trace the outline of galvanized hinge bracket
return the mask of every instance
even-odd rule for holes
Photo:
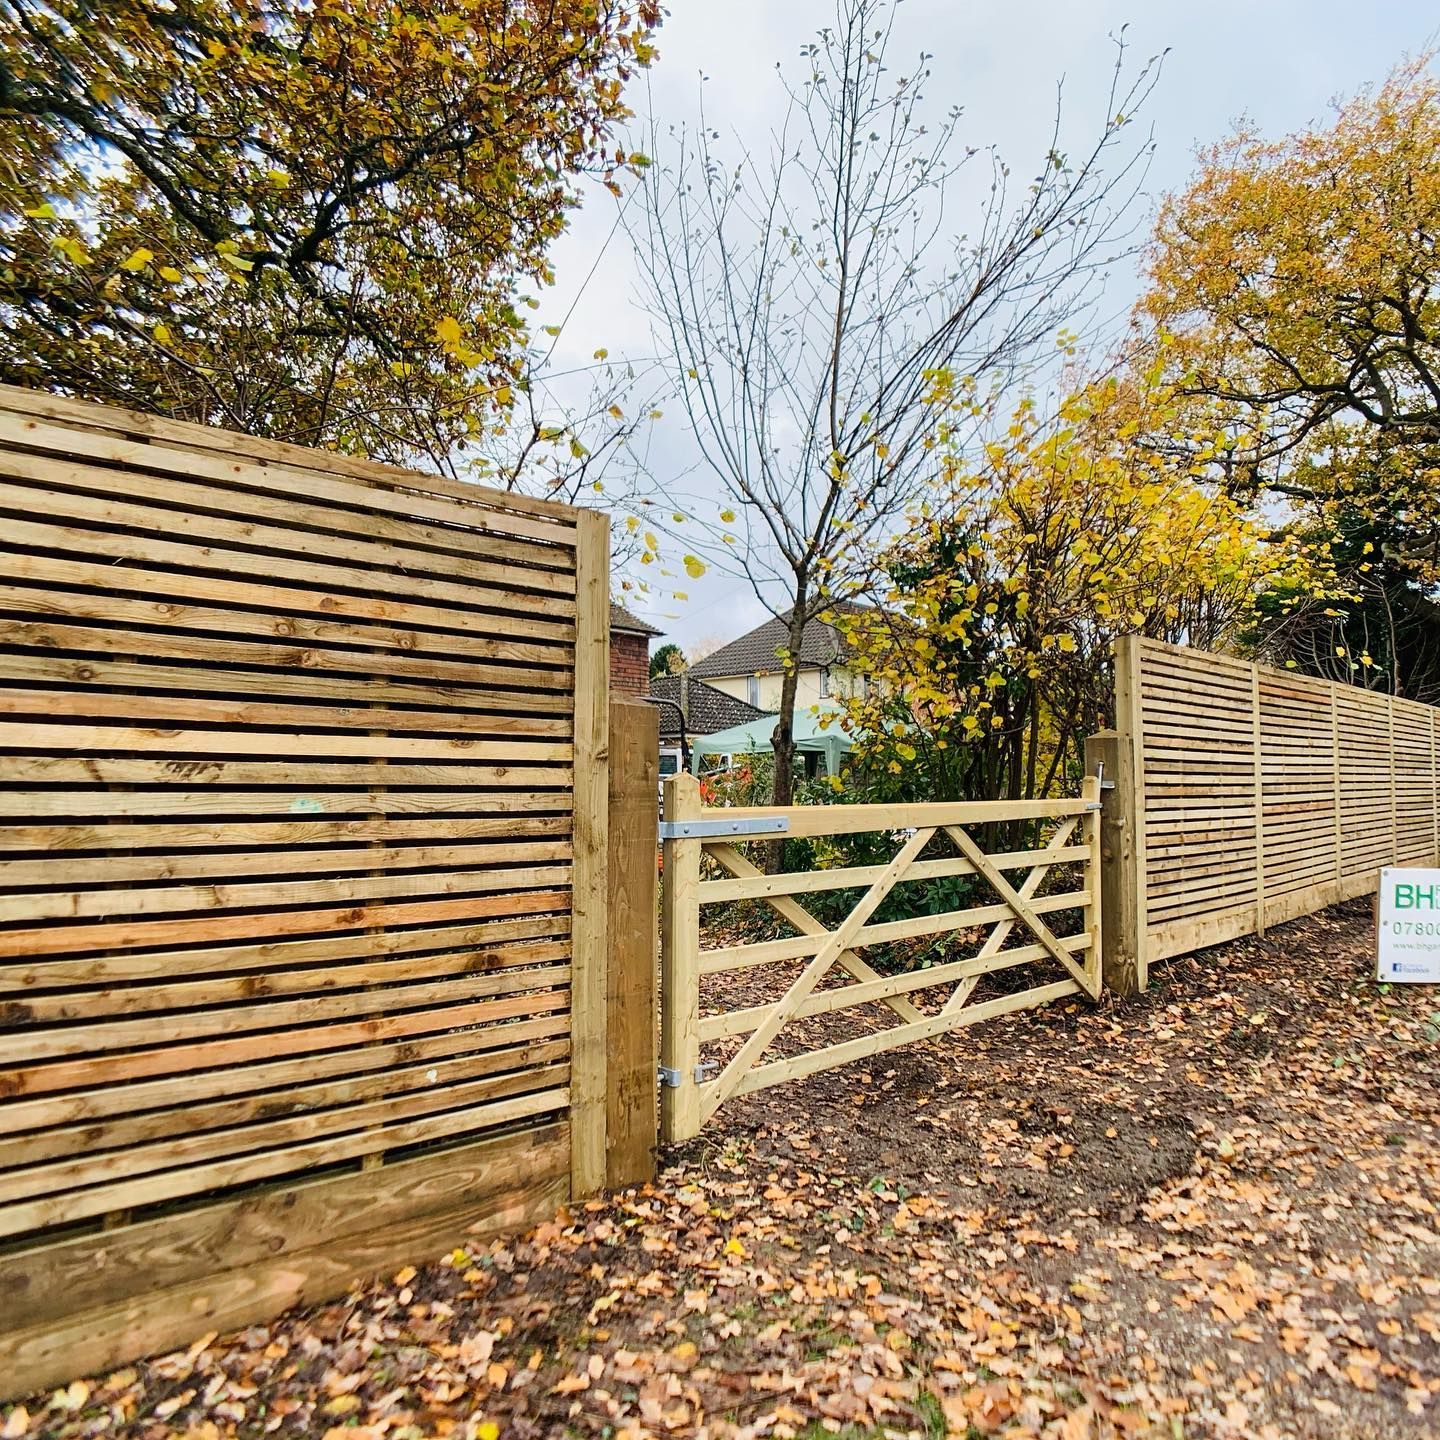
[[[698,1085],[713,1078],[718,1073],[719,1065],[718,1061],[701,1061],[694,1067],[694,1080]],[[668,1088],[679,1088],[681,1084],[681,1073],[679,1069],[662,1065],[657,1068],[658,1077],[661,1084]]]
[[[689,838],[709,839],[736,836],[748,837],[786,834],[789,830],[789,819],[783,816],[728,819],[711,819],[661,822],[658,833],[662,841]]]

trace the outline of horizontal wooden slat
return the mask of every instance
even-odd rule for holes
[[[316,672],[350,672],[375,677],[431,681],[448,688],[477,684],[500,690],[554,690],[568,687],[569,670],[528,668],[509,664],[413,656],[361,650],[326,649],[298,644],[239,641],[207,636],[175,635],[100,626],[83,626],[52,622],[0,619],[0,646],[103,655],[150,656],[263,669],[291,667]]]
[[[300,744],[293,733],[251,730],[235,732],[0,722],[0,749],[42,750],[61,755],[82,751],[108,755],[131,752],[158,752],[173,756],[273,756],[292,761]],[[571,760],[572,748],[568,743],[540,741],[401,738],[346,735],[306,737],[302,747],[307,758],[356,756],[371,759],[401,759],[453,761],[505,761],[511,763]]]
[[[396,1122],[565,1085],[570,1081],[566,1065],[553,1064],[500,1075],[462,1081],[325,1108],[226,1130],[207,1131],[30,1166],[17,1166],[0,1173],[0,1216],[6,1204],[79,1187],[121,1183],[173,1167],[225,1160],[234,1156]]]
[[[0,995],[16,995],[37,990],[114,984],[233,972],[254,980],[253,972],[288,967],[305,967],[342,961],[435,951],[461,952],[535,934],[568,934],[569,912],[557,907],[516,919],[485,919],[469,924],[380,929],[348,934],[328,933],[313,939],[269,940],[195,948],[104,954],[49,961],[26,958],[16,964],[0,967]]]
[[[22,680],[63,685],[67,688],[93,686],[122,689],[165,690],[238,697],[246,701],[277,696],[289,699],[336,700],[347,706],[412,704],[430,709],[440,705],[481,712],[570,714],[574,707],[574,695],[567,691],[530,691],[497,695],[491,688],[392,678],[372,679],[367,676],[311,673],[302,668],[235,669],[136,661],[19,650],[0,656],[0,671],[12,684]]]
[[[568,995],[562,990],[445,1005],[437,1009],[413,1010],[298,1030],[242,1035],[123,1053],[62,1059],[0,1070],[0,1093],[17,1097],[194,1071],[201,1068],[251,1063],[279,1055],[309,1055],[400,1036],[421,1035],[460,1026],[494,1025],[503,1030],[503,1022],[568,1009]]]
[[[115,1181],[110,1184],[62,1195],[0,1206],[0,1236],[21,1234],[125,1208],[214,1191],[236,1185],[432,1140],[448,1139],[514,1120],[565,1110],[569,1100],[568,1088],[556,1088],[338,1137],[321,1139],[257,1154],[231,1157],[187,1169]]]
[[[195,788],[181,782],[148,791],[0,789],[0,817],[98,819],[109,817],[293,817],[298,816],[331,817],[441,813],[482,818],[487,815],[569,810],[572,804],[570,787],[548,791],[531,789],[517,770],[510,781],[513,790],[398,790],[324,789],[312,783],[297,791],[279,785],[264,791],[234,791],[219,786]],[[383,778],[376,774],[374,784],[383,784]]]
[[[383,498],[310,472],[303,477],[304,491],[285,490],[284,479],[274,471],[205,460],[194,453],[123,443],[108,447],[107,461],[132,461],[125,474],[125,494],[176,508],[280,522],[288,532],[298,526],[397,546],[433,565],[483,554],[530,570],[573,569],[573,538],[564,532],[550,532],[558,543],[544,544],[504,536],[490,517],[442,503]],[[70,450],[66,431],[20,422],[0,410],[0,456],[12,447],[0,464],[44,484],[105,494],[114,488],[114,469],[53,452],[60,446]],[[428,523],[420,511],[428,511],[436,523]],[[49,457],[27,452],[51,450]],[[23,459],[13,447],[24,447]]]
[[[555,501],[487,489],[434,475],[397,468],[362,458],[164,418],[113,406],[102,406],[26,389],[0,385],[0,408],[24,423],[23,443],[30,447],[112,461],[128,461],[136,468],[154,467],[168,459],[181,475],[190,473],[197,457],[217,459],[241,480],[249,467],[258,467],[281,493],[300,487],[314,494],[324,493],[317,486],[329,476],[344,483],[346,496],[362,486],[367,505],[382,507],[393,494],[399,513],[414,513],[417,499],[446,496],[452,514],[458,501],[468,522],[478,526],[519,527],[513,533],[574,545],[575,510]],[[115,450],[116,442],[143,449]],[[523,518],[544,517],[543,523]]]
[[[885,872],[884,864],[701,882],[699,889],[700,904],[723,903],[771,896],[804,894],[870,885]],[[974,864],[961,856],[942,860],[914,862],[899,883],[907,884],[944,877],[976,874]],[[998,870],[1011,870],[1040,864],[1040,850],[991,853],[987,858]],[[1068,846],[1046,856],[1045,864],[1065,863],[1083,860],[1088,853],[1084,846]]]
[[[458,899],[362,904],[339,908],[268,912],[264,915],[208,915],[192,918],[55,926],[0,931],[0,956],[35,957],[85,951],[132,949],[268,935],[301,935],[374,926],[416,924],[449,919],[467,919],[569,909],[568,890],[538,890],[510,894],[469,896]]]
[[[202,586],[203,576],[185,576],[183,583],[167,586],[164,571],[127,571],[117,566],[83,565],[42,556],[9,554],[3,563],[10,579],[35,575],[45,588],[9,583],[0,586],[0,614],[43,620],[58,618],[103,625],[122,625],[312,645],[355,646],[535,665],[565,665],[566,646],[534,639],[422,629],[386,623],[373,624],[296,614],[295,606],[329,610],[326,597],[300,591],[279,592],[290,608],[252,609],[193,603],[196,588],[219,588],[217,581]],[[56,579],[73,584],[75,571],[85,573],[91,586],[107,578],[112,582],[102,594],[56,589]],[[128,581],[147,598],[118,595],[114,592]],[[153,599],[153,595],[172,588],[180,598]],[[491,629],[504,629],[498,621]]]
[[[1012,920],[1014,912],[1004,903],[970,907],[966,909],[862,926],[850,942],[853,948],[948,932],[970,926]],[[700,972],[705,975],[782,961],[813,957],[830,938],[829,932],[717,948],[700,951]],[[1029,905],[1037,915],[1082,908],[1091,898],[1088,891],[1073,891],[1032,900]]]
[[[533,587],[536,613],[573,614],[574,574],[447,555],[438,551],[344,537],[309,528],[319,515],[333,525],[341,512],[318,512],[298,501],[291,505],[297,523],[277,525],[213,514],[215,498],[191,486],[193,510],[151,503],[147,490],[163,489],[165,484],[139,473],[128,480],[125,499],[113,499],[114,473],[21,454],[0,447],[0,509],[26,515],[33,513],[122,529],[168,532],[197,541],[305,557],[323,572],[331,565],[344,571],[363,564],[383,571],[404,563],[407,582],[427,594],[431,585],[454,586]],[[168,487],[172,500],[183,487]],[[259,509],[275,508],[257,500]]]
[[[292,876],[300,873],[455,868],[459,869],[510,862],[535,863],[570,859],[569,839],[547,837],[568,835],[569,823],[562,817],[527,817],[508,821],[453,822],[462,837],[467,823],[498,837],[457,844],[374,845],[370,847],[252,848],[241,851],[199,848],[177,854],[84,854],[83,849],[113,847],[135,851],[146,841],[126,831],[152,832],[169,829],[191,833],[167,838],[166,844],[200,841],[196,831],[209,836],[211,845],[244,844],[243,837],[223,834],[228,828],[258,830],[263,827],[95,827],[95,835],[109,838],[40,859],[0,859],[0,877],[10,886],[72,891],[76,886],[266,874]],[[312,838],[296,825],[283,837],[292,844]],[[434,839],[423,833],[401,839]],[[445,839],[457,838],[446,825]],[[65,827],[47,827],[51,835]]]
[[[910,805],[826,805],[783,808],[765,807],[726,807],[723,818],[739,820],[783,818],[788,824],[787,834],[799,838],[899,829],[970,825],[1026,819],[1051,819],[1083,814],[1092,807],[1080,799],[953,802]],[[733,835],[718,843],[735,843]]]
[[[31,995],[0,1005],[0,1017],[14,1025],[93,1020],[103,1017],[341,991],[358,987],[393,985],[406,981],[486,973],[508,965],[523,965],[569,959],[568,917],[548,916],[496,923],[495,930],[508,930],[513,944],[502,943],[499,937],[483,948],[410,955],[306,969],[285,969],[228,976],[109,988],[55,991]]]
[[[392,1013],[451,1002],[466,1002],[483,997],[563,987],[571,983],[568,965],[539,965],[529,947],[518,945],[500,953],[506,967],[458,978],[417,984],[375,985],[333,994],[278,997],[260,1004],[190,1009],[180,1014],[102,1021],[96,1023],[22,1027],[0,1035],[0,1066],[142,1046],[188,1042],[210,1036],[235,1035],[257,1030],[309,1026],[379,1012]]]
[[[481,1074],[488,1059],[496,1056],[496,1068],[506,1068],[512,1055],[524,1064],[532,1048],[550,1045],[568,1047],[568,1016],[554,1012],[493,1027],[469,1030],[446,1030],[353,1048],[343,1048],[278,1060],[261,1060],[186,1074],[114,1084],[99,1083],[93,1088],[15,1100],[0,1107],[0,1134],[9,1134],[5,1143],[39,1156],[64,1152],[64,1145],[99,1145],[115,1126],[130,1123],[138,1133],[171,1133],[166,1127],[183,1129],[189,1116],[210,1113],[201,1103],[222,1097],[213,1113],[235,1116],[234,1124],[275,1104],[281,1110],[320,1082],[343,1095],[356,1085],[362,1094],[373,1081],[386,1094],[389,1075],[404,1074],[407,1064],[423,1065],[425,1074],[456,1055],[474,1060]],[[66,1137],[59,1152],[45,1148],[56,1137]]]
[[[553,864],[427,873],[354,876],[301,880],[291,878],[250,884],[243,883],[130,887],[118,892],[107,890],[71,890],[37,894],[0,894],[0,924],[62,919],[101,919],[114,916],[277,907],[291,909],[313,904],[508,892],[570,885],[570,866]]]
[[[263,728],[286,726],[292,731],[368,730],[386,733],[441,732],[463,737],[469,735],[568,738],[572,723],[566,718],[453,710],[384,709],[374,704],[354,707],[224,699],[177,695],[113,694],[103,691],[74,692],[35,688],[0,690],[0,715],[28,715],[49,721],[74,718],[123,720],[132,724],[152,719],[180,728],[192,723]]]

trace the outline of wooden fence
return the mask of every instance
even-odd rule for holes
[[[0,1388],[10,1393],[114,1364],[340,1290],[354,1275],[438,1252],[473,1231],[525,1221],[606,1177],[608,535],[603,516],[357,461],[6,388],[0,392],[0,1135]]]
[[[1145,986],[1148,963],[1234,938],[1375,890],[1382,865],[1440,863],[1440,768],[1437,753],[1440,711],[1377,692],[1251,665],[1241,660],[1128,637],[1117,646],[1116,731],[1091,739],[1090,756],[1115,787],[1106,793],[1104,899],[1107,929],[1106,981],[1122,992]]]
[[[1014,1011],[1081,994],[1095,999],[1100,991],[1099,787],[1092,777],[1076,800],[703,809],[694,777],[680,774],[666,782],[662,936],[662,1135],[670,1142],[691,1138],[728,1099]],[[890,831],[894,855],[888,862],[763,874],[739,849],[734,827],[777,825],[797,840]],[[748,900],[762,902],[792,935],[701,949],[700,908]],[[875,912],[895,888],[957,876],[973,877],[976,893],[963,908],[925,914],[918,905],[905,917],[876,924]],[[942,935],[952,939],[954,959],[888,976],[879,974],[860,953],[868,946]],[[759,967],[772,979],[765,1003],[703,1014],[705,978]],[[888,1019],[883,1029],[844,1024],[848,1038],[818,1044],[799,1022],[863,1006],[879,1007]],[[1019,825],[1050,831],[1023,849],[986,854],[972,831]],[[861,895],[832,930],[794,897],[854,889]],[[1035,971],[1024,985],[976,995],[985,978],[1022,967]],[[1054,917],[1068,913],[1076,923],[1066,934],[1053,932]],[[948,854],[923,859],[927,848],[942,836]],[[702,878],[704,857],[729,878]],[[728,1048],[719,1061],[707,1057],[706,1047]],[[1056,873],[1074,881],[1055,885]]]

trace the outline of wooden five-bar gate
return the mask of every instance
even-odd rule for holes
[[[668,1141],[689,1139],[728,1099],[1017,1010],[1081,994],[1093,1000],[1100,993],[1099,780],[1089,777],[1077,799],[942,804],[809,806],[780,809],[703,808],[695,779],[681,775],[667,782],[662,859],[662,1131]],[[741,848],[761,836],[809,839],[888,832],[894,853],[889,862],[765,874]],[[702,949],[701,908],[743,901],[760,902],[791,935]],[[876,923],[872,917],[893,891],[951,877],[970,877],[974,889],[962,907]],[[772,978],[763,1004],[706,1013],[706,977],[760,967]],[[863,948],[947,936],[948,958],[926,967],[882,975],[859,953]],[[833,928],[819,921],[796,897],[851,889],[859,896]],[[842,1039],[815,1033],[803,1021],[871,1006],[872,1024],[848,1016]],[[1008,834],[1029,832],[1023,847],[987,852],[976,834]],[[981,995],[986,978],[1024,972],[1023,982]]]

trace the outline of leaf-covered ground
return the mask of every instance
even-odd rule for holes
[[[1056,1007],[1009,1018],[735,1103],[646,1190],[584,1206],[524,1236],[479,1245],[319,1307],[1,1411],[0,1436],[313,1436],[341,1440],[443,1436],[919,1436],[1188,1437],[1415,1437],[1440,1435],[1440,997],[1422,988],[1383,991],[1372,982],[1369,914],[1357,906],[1157,969],[1148,996],[1113,1008]]]

